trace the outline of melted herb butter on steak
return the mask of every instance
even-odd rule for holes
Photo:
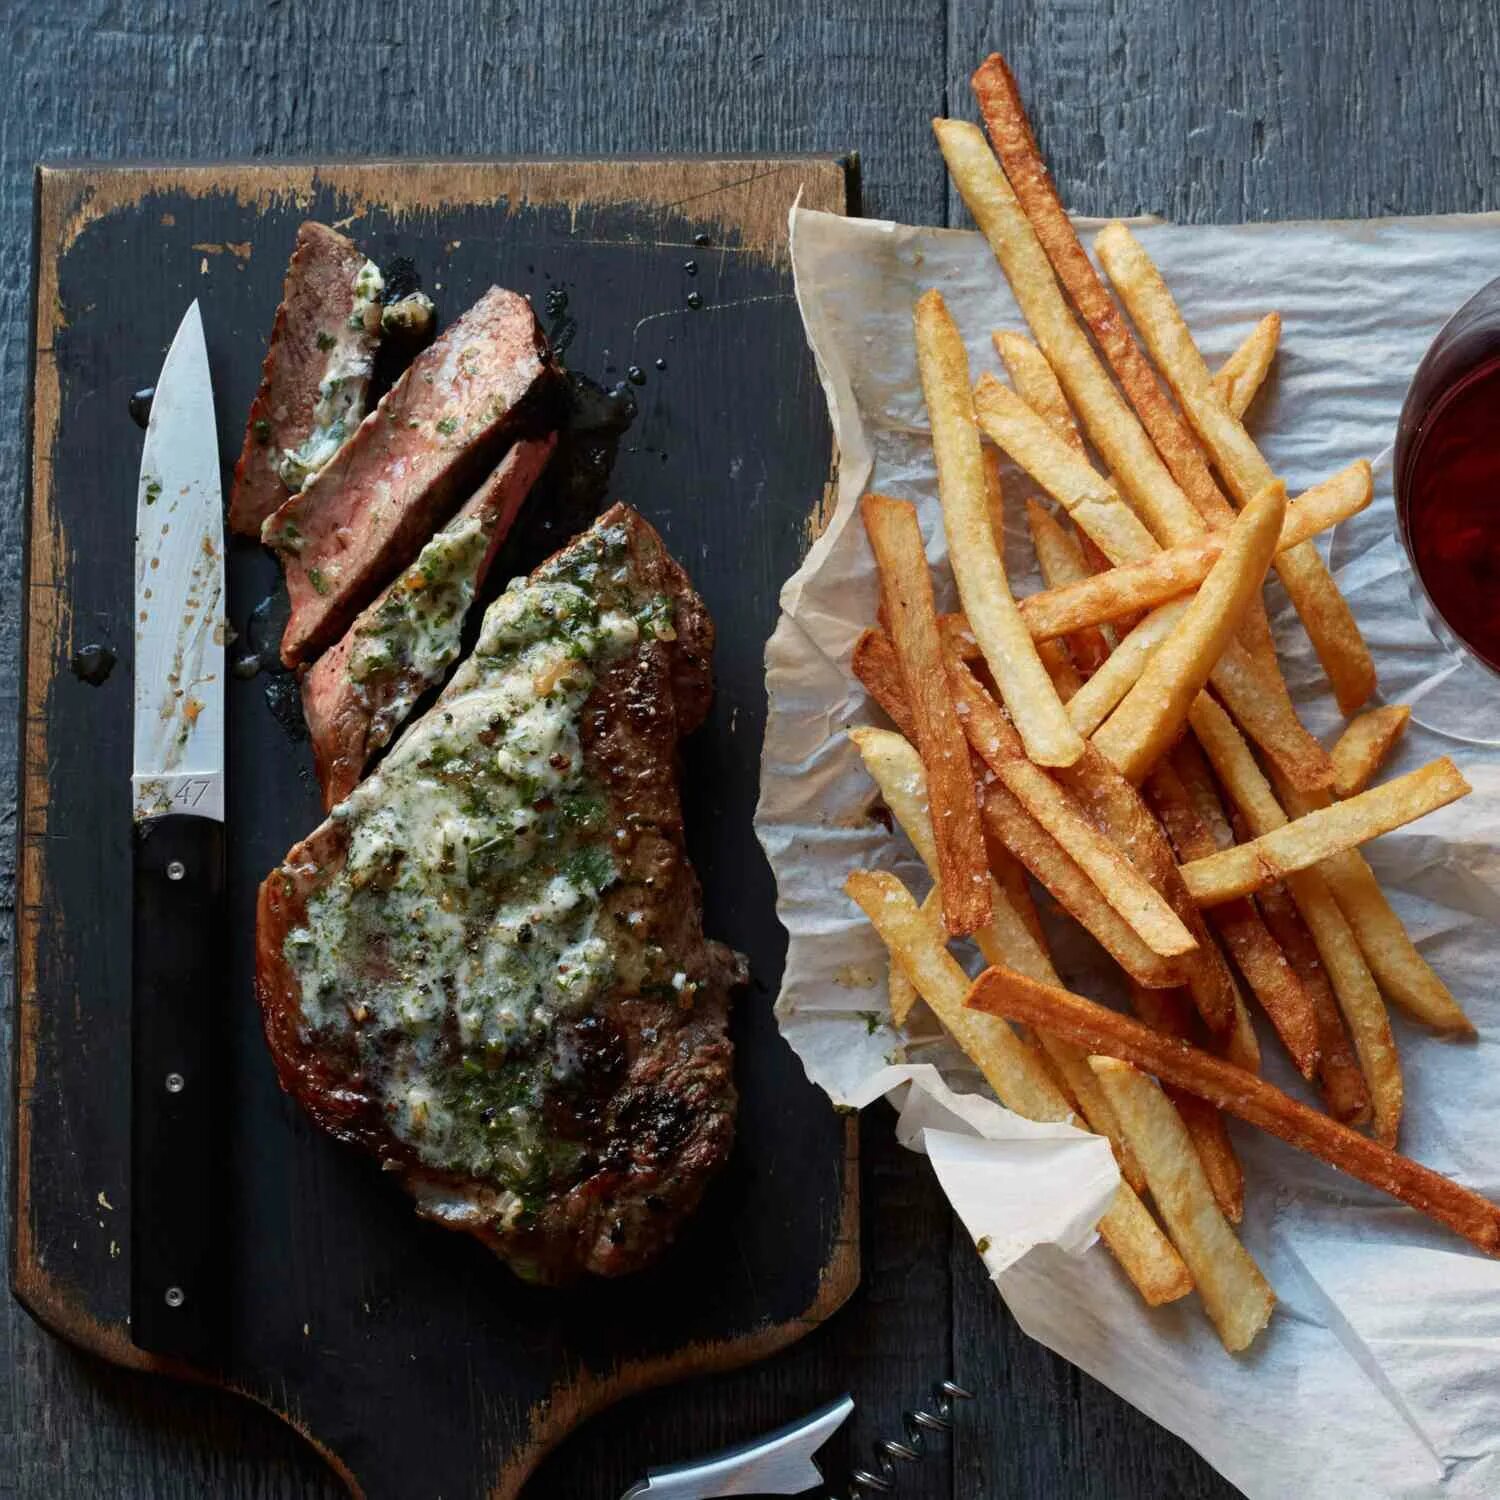
[[[360,626],[347,668],[357,695],[372,714],[366,743],[371,751],[385,745],[425,689],[437,681],[459,655],[463,625],[476,590],[476,579],[493,537],[479,517],[472,517],[433,536],[394,588],[383,598],[373,617]]]
[[[313,428],[297,449],[284,449],[277,463],[277,473],[292,493],[300,492],[362,421],[381,323],[381,298],[385,284],[378,266],[368,259],[355,275],[353,308],[340,327],[317,332],[318,347],[328,355],[313,412]]]
[[[348,856],[337,877],[309,899],[306,924],[290,931],[283,952],[300,983],[304,1026],[351,1042],[393,1134],[430,1168],[490,1180],[509,1195],[507,1212],[517,1220],[549,1183],[568,1173],[578,1149],[544,1129],[542,1095],[549,1080],[572,1065],[558,1024],[599,998],[614,981],[618,942],[605,941],[601,897],[618,877],[605,799],[588,775],[579,739],[579,719],[599,668],[649,635],[671,631],[670,604],[630,598],[623,532],[606,530],[587,554],[572,548],[566,564],[514,582],[488,611],[459,691],[408,733],[380,769],[332,813],[347,828]]]

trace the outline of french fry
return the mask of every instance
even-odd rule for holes
[[[1011,331],[994,331],[992,340],[1019,397],[1059,435],[1080,456],[1086,451],[1083,440],[1053,368],[1036,345],[1022,334]]]
[[[1027,501],[1027,521],[1041,572],[1050,592],[1081,585],[1094,576],[1087,564],[1082,546],[1077,537],[1063,527],[1045,506],[1033,498]],[[1065,636],[1070,654],[1080,671],[1087,675],[1098,669],[1113,650],[1113,643],[1094,622],[1085,622],[1075,630],[1055,631],[1056,636]],[[1028,615],[1027,606],[1031,600],[1021,600],[1022,615],[1037,640],[1043,639]],[[1122,619],[1128,611],[1122,611],[1113,618]]]
[[[1418,952],[1399,917],[1390,906],[1372,870],[1358,849],[1349,849],[1322,860],[1318,868],[1355,935],[1368,966],[1384,993],[1416,1018],[1442,1032],[1472,1037],[1474,1027],[1446,986]],[[1321,809],[1331,809],[1327,794],[1305,794],[1283,785],[1279,794],[1289,810],[1303,819]],[[1358,794],[1334,807],[1346,807],[1398,785],[1400,779]]]
[[[939,879],[923,768],[915,749],[899,735],[876,729],[855,729],[849,733],[885,801],[935,881]],[[1043,982],[1060,983],[1039,930],[1028,924],[1024,909],[1031,906],[1029,891],[1019,905],[997,879],[990,921],[973,935],[987,962],[1004,964]],[[1141,1184],[1139,1169],[1127,1149],[1118,1146],[1119,1126],[1083,1055],[1063,1040],[1038,1032],[1035,1039],[1053,1068],[1065,1096],[1071,1096],[1092,1128],[1115,1142],[1122,1171],[1133,1187]],[[893,1018],[902,1025],[907,1014],[897,1015],[893,997]],[[910,985],[898,963],[891,970]],[[922,908],[927,912],[933,900],[930,894]],[[906,1014],[911,1009],[902,996]]]
[[[1011,710],[1030,757],[1041,765],[1070,765],[1082,752],[1082,739],[1072,726],[1019,615],[990,524],[982,449],[975,424],[966,351],[940,294],[932,290],[919,298],[914,315],[919,370],[929,417],[950,560],[964,610],[999,690]]]
[[[901,678],[900,668],[891,639],[882,629],[872,629],[864,632],[855,646],[851,663],[854,674],[904,737],[913,744],[917,744],[917,728]]]
[[[947,951],[941,926],[923,913],[898,879],[885,872],[853,871],[846,880],[846,890],[866,914],[929,1008],[976,1066],[1004,1105],[1032,1120],[1068,1121],[1074,1113],[1051,1079],[1036,1053],[1006,1022],[972,1025],[963,1003],[970,982],[962,967]]]
[[[1379,1140],[1393,1146],[1398,1133],[1405,1092],[1400,1065],[1382,998],[1353,932],[1319,871],[1305,868],[1289,876],[1286,884],[1314,940],[1347,1025],[1370,1094],[1373,1123]],[[1281,826],[1287,819],[1249,749],[1217,702],[1201,694],[1189,714],[1192,726],[1217,775],[1244,816],[1256,838]]]
[[[1371,1101],[1333,990],[1314,939],[1285,886],[1275,886],[1259,893],[1252,906],[1291,966],[1311,1005],[1316,1029],[1319,1085],[1330,1113],[1346,1123],[1363,1124],[1371,1117]],[[1170,760],[1215,848],[1230,848],[1237,840],[1203,751],[1195,739],[1188,738],[1174,750]]]
[[[1260,1061],[1254,1034],[1222,955],[1209,936],[1203,918],[1191,900],[1164,832],[1139,793],[1092,745],[1077,765],[1056,775],[1075,796],[1080,805],[1154,887],[1160,891],[1198,943],[1196,949],[1181,959],[1186,987],[1209,1030],[1241,1065],[1256,1070]]]
[[[1254,903],[1264,923],[1293,968],[1310,1001],[1317,1029],[1318,1081],[1329,1114],[1350,1125],[1367,1123],[1371,1115],[1370,1095],[1339,1010],[1339,1006],[1311,934],[1286,888],[1278,886],[1260,893]]]
[[[1126,565],[1029,596],[1020,605],[1023,618],[1036,640],[1060,636],[1138,613],[1196,588],[1207,576],[1222,553],[1228,533],[1214,531],[1193,542],[1159,552],[1145,562]],[[1361,460],[1289,503],[1276,548],[1281,552],[1357,513],[1368,505],[1373,492],[1370,464]]]
[[[888,969],[888,993],[892,1022],[898,1027],[905,1027],[916,1003],[920,998],[914,986],[897,963],[891,959]]]
[[[1095,251],[1187,416],[1238,501],[1244,505],[1274,479],[1274,474],[1241,423],[1213,390],[1212,378],[1162,277],[1126,226],[1112,222],[1096,236]],[[1346,601],[1340,596],[1325,563],[1311,543],[1302,543],[1277,558],[1277,570],[1308,631],[1343,712],[1351,713],[1367,700],[1376,687],[1373,662]]]
[[[952,934],[964,936],[983,924],[990,912],[990,886],[966,740],[953,709],[942,662],[930,577],[914,508],[906,502],[868,494],[862,500],[862,515],[879,567],[882,600],[888,616],[907,701],[931,789],[942,882],[945,923]]]
[[[1228,525],[1232,510],[1215,482],[1194,439],[1158,381],[1090,261],[1057,194],[1033,138],[1016,83],[1002,56],[993,53],[970,78],[989,136],[1008,181],[1056,275],[1099,346],[1176,485],[1211,526]]]
[[[1182,981],[1181,963],[1155,954],[1105,899],[1094,884],[999,780],[984,789],[981,812],[990,835],[1010,850],[1066,911],[1085,927],[1125,971],[1146,987],[1169,987]]]
[[[986,372],[973,391],[974,414],[986,435],[1062,505],[1067,514],[1091,537],[1113,564],[1142,561],[1160,550],[1149,530],[1104,477],[1014,392]]]
[[[1121,398],[1062,296],[1045,252],[992,151],[978,128],[963,121],[933,120],[933,128],[954,183],[996,255],[1037,342],[1059,378],[1092,441],[1147,524],[1160,540],[1173,540],[1202,528],[1202,519],[1167,470],[1137,418]]]
[[[1115,470],[1118,482],[1164,544],[1187,541],[1206,524],[1225,527],[1233,516],[1192,436],[1158,382],[1081,245],[1040,158],[1013,77],[997,53],[977,70],[971,81],[1004,169],[996,173],[970,139],[955,133],[952,150],[942,147],[956,183],[967,202],[971,191],[989,207],[994,230],[969,203],[1002,263],[1023,312],[1067,384],[1096,444]],[[1279,671],[1264,605],[1258,596],[1242,624],[1242,641],[1260,665],[1282,719],[1296,718]],[[1064,305],[1060,317],[1047,294],[1057,290],[1046,281],[1038,250],[1067,290],[1115,372],[1130,404],[1124,408]],[[1029,237],[1003,213],[1008,195],[1020,207],[1033,237]],[[1050,343],[1038,318],[1053,335]]]
[[[1407,705],[1384,705],[1359,714],[1348,724],[1331,751],[1334,774],[1333,791],[1341,798],[1351,797],[1366,787],[1404,734],[1412,712]]]
[[[1249,900],[1235,900],[1211,909],[1208,919],[1268,1016],[1300,1073],[1311,1080],[1319,1062],[1318,1029],[1311,999],[1288,959]],[[1217,851],[1215,836],[1200,815],[1174,764],[1167,758],[1154,769],[1146,783],[1150,801],[1182,861],[1206,858]]]
[[[1281,332],[1280,313],[1272,312],[1265,315],[1241,344],[1220,367],[1213,377],[1213,390],[1235,418],[1242,419],[1260,389],[1274,359]]]
[[[1235,1354],[1247,1348],[1269,1321],[1276,1301],[1273,1291],[1217,1206],[1208,1180],[1180,1117],[1155,1080],[1126,1063],[1104,1055],[1089,1060],[1119,1118],[1145,1173],[1152,1197],[1173,1241],[1189,1267],[1203,1303],[1227,1351]]]
[[[1150,612],[1133,627],[1102,666],[1087,680],[1066,705],[1070,719],[1081,734],[1091,735],[1124,698],[1141,675],[1151,657],[1186,612],[1190,599],[1172,600]]]
[[[1280,882],[1295,871],[1308,869],[1467,795],[1471,788],[1450,759],[1443,757],[1426,766],[1341,802],[1328,802],[1257,837],[1252,841],[1183,865],[1182,874],[1199,907],[1215,905]]]
[[[985,493],[994,547],[1004,556],[1004,509],[1000,454],[993,447],[982,449],[981,457],[983,466]]]
[[[968,977],[943,946],[941,930],[924,917],[898,879],[886,872],[855,871],[849,876],[845,887],[868,916],[893,956],[1008,1109],[1033,1120],[1068,1119],[1068,1106],[1035,1057],[1005,1022],[1002,1031],[968,1029],[963,1022],[976,1014],[964,1006]],[[1148,1214],[1127,1181],[1122,1181],[1114,1203],[1099,1224],[1100,1234],[1150,1306],[1172,1301],[1191,1291],[1192,1280],[1180,1257]]]
[[[1221,1114],[1212,1104],[1169,1086],[1167,1092],[1188,1132],[1221,1211],[1231,1223],[1239,1223],[1243,1217],[1244,1175]],[[1179,990],[1151,990],[1130,986],[1131,1006],[1139,1018],[1153,1030],[1186,1041],[1194,1040],[1193,1013]]]
[[[1193,951],[1196,940],[1165,898],[1109,839],[1087,818],[1067,790],[1026,759],[1020,740],[1001,710],[950,646],[944,655],[956,709],[971,745],[1021,804],[1092,881],[1102,895],[1153,951],[1169,958]]]
[[[1093,735],[1094,744],[1132,781],[1138,782],[1180,733],[1193,698],[1199,693],[1228,646],[1252,598],[1257,596],[1280,532],[1286,506],[1285,488],[1278,481],[1248,503],[1226,541],[1222,553],[1177,625],[1149,660],[1141,676],[1114,713]]]
[[[1038,983],[1006,969],[990,967],[975,982],[966,1001],[969,1007],[1031,1026],[1055,1031],[1095,1054],[1113,1057],[1206,1099],[1224,1111],[1278,1137],[1442,1223],[1486,1253],[1500,1253],[1500,1208],[1471,1190],[1296,1101],[1266,1081],[1192,1046],[1159,1035],[1144,1025],[1072,993]]]

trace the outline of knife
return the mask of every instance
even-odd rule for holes
[[[801,1494],[823,1482],[821,1474],[812,1456],[853,1412],[853,1400],[846,1395],[803,1418],[751,1442],[687,1464],[653,1470],[625,1493],[621,1500],[699,1500],[732,1495]]]
[[[213,1052],[222,992],[225,616],[222,498],[213,398],[200,310],[195,300],[181,320],[157,382],[141,462],[136,505],[132,814],[133,819],[131,1335],[138,1348],[178,1358],[203,1357],[212,1349],[217,1331],[213,1182],[219,1173],[214,1126]]]

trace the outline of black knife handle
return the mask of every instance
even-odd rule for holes
[[[223,945],[224,827],[214,820],[169,814],[137,826],[134,846],[132,1058],[131,1333],[136,1346],[167,1356],[201,1359],[213,1352],[221,1324],[223,1281],[216,1259],[216,1183],[228,1169],[221,1158],[222,1134],[216,1127],[215,1053],[223,1019],[225,958]]]

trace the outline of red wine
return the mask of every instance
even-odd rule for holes
[[[1432,603],[1453,631],[1492,667],[1500,671],[1500,358],[1493,358],[1470,371],[1437,402],[1422,425],[1403,484],[1406,533],[1415,563]]]

